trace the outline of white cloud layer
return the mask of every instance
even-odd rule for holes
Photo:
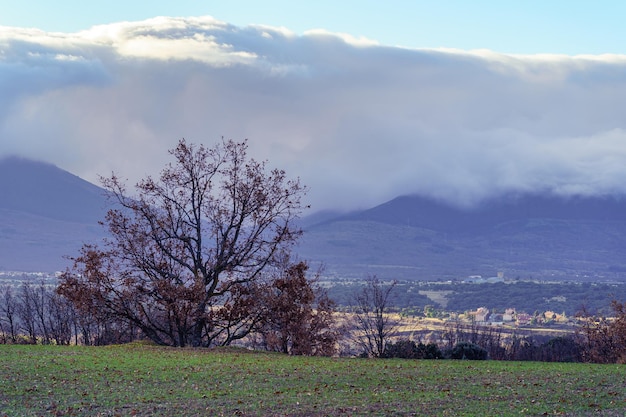
[[[367,207],[401,194],[420,193],[466,205],[511,191],[549,191],[566,194],[626,194],[626,55],[579,56],[513,56],[490,51],[420,50],[381,46],[370,40],[315,30],[298,37],[287,29],[262,26],[236,27],[209,17],[187,18],[158,18],[140,22],[125,22],[68,34],[0,26],[0,155],[16,154],[48,161],[92,181],[113,171],[134,181],[148,174],[156,175],[168,158],[167,152],[181,137],[210,146],[221,138],[249,139],[252,155],[297,176],[309,187],[313,209]]]

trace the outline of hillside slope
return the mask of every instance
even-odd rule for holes
[[[613,198],[567,198],[545,195],[516,195],[490,201],[471,209],[465,209],[417,196],[403,196],[368,210],[348,214],[308,226],[299,252],[305,259],[322,259],[328,273],[340,276],[356,277],[373,274],[386,278],[419,279],[454,279],[474,275],[493,276],[500,270],[510,277],[548,279],[621,280],[626,267],[626,201]]]
[[[97,224],[104,216],[106,209],[106,199],[104,190],[61,169],[49,164],[11,157],[0,160],[0,270],[31,271],[43,271],[50,272],[63,269],[70,263],[63,257],[75,255],[83,243],[99,240],[103,235],[103,229]]]

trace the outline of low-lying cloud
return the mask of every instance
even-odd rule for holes
[[[0,155],[15,154],[48,161],[91,181],[112,171],[134,182],[147,174],[156,175],[168,159],[167,151],[181,138],[211,146],[223,136],[239,140],[248,138],[252,155],[301,178],[309,187],[313,209],[367,207],[402,194],[418,193],[468,205],[505,192],[546,191],[564,194],[626,194],[626,56],[620,55],[584,56],[516,56],[487,51],[405,49],[380,45],[370,40],[316,30],[298,36],[287,29],[261,26],[238,27],[207,17],[192,18],[160,18],[95,27],[88,31],[67,34],[8,27],[0,28]]]

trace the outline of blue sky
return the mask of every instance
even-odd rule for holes
[[[87,29],[94,25],[111,23],[127,20],[142,20],[157,16],[194,16],[209,15],[238,26],[261,24],[285,27],[300,34],[309,29],[322,29],[370,38],[386,45],[425,48],[491,49],[498,52],[521,54],[556,53],[572,55],[581,54],[626,53],[626,26],[622,23],[626,12],[626,1],[543,0],[409,1],[333,0],[301,1],[269,0],[155,0],[151,1],[115,0],[86,2],[77,0],[29,1],[0,0],[0,25],[38,28],[47,31],[72,32]]]
[[[549,192],[565,195],[626,195],[626,27],[621,20],[626,14],[626,2],[590,1],[313,1],[92,1],[21,2],[0,0],[0,156],[17,155],[47,161],[93,182],[113,171],[132,182],[158,173],[180,137],[209,146],[224,137],[249,140],[251,155],[298,177],[310,188],[309,198],[314,210],[367,208],[403,194],[418,194],[446,200],[453,204],[470,205],[510,192]]]

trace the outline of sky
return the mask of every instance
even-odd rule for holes
[[[307,185],[313,210],[367,208],[403,194],[421,194],[467,207],[510,192],[550,192],[566,195],[626,195],[626,41],[626,3],[602,1],[435,1],[208,1],[92,1],[19,2],[0,0],[0,155],[18,155],[49,162],[93,182],[113,172],[132,183],[148,175],[157,175],[180,138],[211,146],[223,137],[249,141],[251,155],[300,178]]]

